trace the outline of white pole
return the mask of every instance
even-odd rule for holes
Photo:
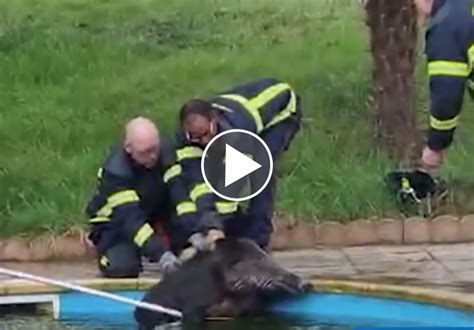
[[[182,314],[180,311],[163,307],[159,305],[143,302],[98,290],[58,280],[56,280],[22,272],[6,269],[0,267],[0,273],[37,282],[49,284],[93,295],[102,297],[127,304],[133,305],[142,308],[162,313],[168,314],[182,319]]]

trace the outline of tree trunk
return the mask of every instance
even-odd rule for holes
[[[372,74],[372,94],[370,102],[374,112],[375,128],[377,139],[377,145],[388,153],[394,159],[401,162],[413,160],[417,156],[418,152],[420,134],[417,132],[414,96],[414,71],[416,63],[417,34],[417,14],[412,0],[365,0],[366,23],[370,30],[370,42],[373,65]]]

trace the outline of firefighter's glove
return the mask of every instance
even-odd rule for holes
[[[175,271],[181,266],[181,261],[170,251],[166,251],[161,257],[158,263],[160,267],[165,275]]]
[[[195,247],[191,246],[182,251],[179,257],[180,261],[184,263],[185,262],[191,259],[196,255],[198,251]]]
[[[215,248],[215,242],[220,239],[225,238],[225,235],[223,231],[218,229],[210,229],[207,234],[205,240],[206,240],[206,244],[210,250],[214,250]]]
[[[214,249],[216,240],[220,239],[225,237],[224,232],[218,229],[209,229],[206,235],[200,233],[196,233],[192,235],[189,239],[189,241],[194,248],[199,251],[210,251]]]
[[[195,233],[191,235],[188,241],[196,250],[202,251],[206,250],[206,240],[204,234],[200,233]]]

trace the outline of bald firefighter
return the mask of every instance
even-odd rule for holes
[[[189,192],[174,202],[177,204],[177,219],[193,247],[197,249],[205,249],[217,238],[225,236],[236,236],[250,238],[263,248],[268,246],[273,227],[272,223],[276,183],[275,174],[265,189],[251,200],[244,213],[239,203],[221,199],[209,189],[202,177],[200,163],[204,148],[217,134],[232,129],[242,129],[258,134],[268,146],[275,163],[287,148],[300,127],[301,116],[300,99],[289,84],[273,78],[265,78],[239,85],[208,99],[192,99],[182,106],[180,113],[180,125],[177,132],[178,146],[176,150],[176,162],[171,170],[170,180],[174,182],[175,189]]]
[[[96,192],[88,203],[86,210],[91,228],[89,239],[95,244],[98,255],[98,265],[103,276],[112,278],[137,277],[142,270],[141,257],[145,255],[151,262],[158,262],[165,274],[172,271],[181,264],[171,251],[169,236],[166,235],[167,221],[172,215],[172,205],[163,175],[167,167],[168,157],[174,153],[165,142],[160,140],[160,134],[154,123],[147,118],[137,117],[127,123],[125,130],[125,137],[122,145],[117,146],[108,156],[99,172]]]

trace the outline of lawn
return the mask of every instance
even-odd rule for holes
[[[197,96],[209,96],[232,85],[264,76],[273,76],[289,82],[303,98],[304,124],[302,131],[279,166],[278,211],[309,221],[325,219],[347,221],[360,217],[396,213],[393,202],[385,192],[381,180],[384,173],[394,166],[382,155],[377,154],[372,147],[371,113],[366,104],[369,91],[369,58],[366,31],[357,1],[337,0],[184,0],[180,1],[162,0],[17,0],[0,3],[0,232],[3,236],[23,232],[60,231],[74,225],[87,224],[82,211],[94,187],[95,175],[109,147],[120,140],[124,121],[138,113],[154,118],[163,132],[170,133],[175,126],[179,107],[186,99]],[[465,111],[464,126],[460,128],[457,143],[450,153],[445,169],[446,175],[474,181],[472,148],[472,115]],[[420,95],[424,95],[424,69],[420,69]]]

